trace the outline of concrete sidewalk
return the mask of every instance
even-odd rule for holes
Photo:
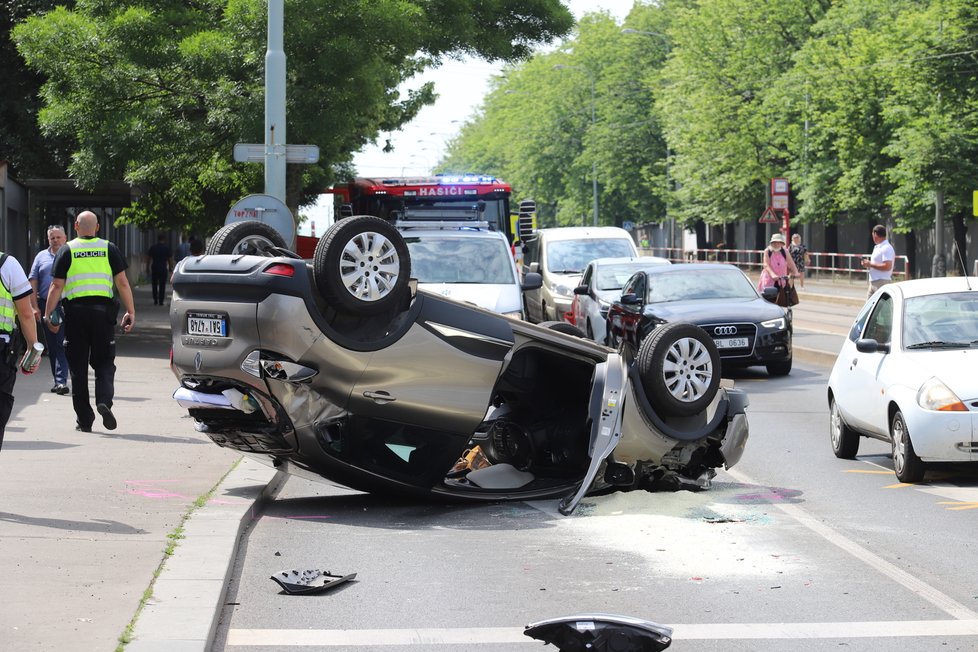
[[[46,357],[35,375],[19,375],[15,389],[16,401],[0,456],[0,592],[5,598],[0,614],[0,649],[22,652],[38,650],[115,650],[171,545],[186,558],[199,560],[201,577],[214,566],[226,573],[233,555],[236,531],[275,472],[253,462],[239,465],[240,455],[216,446],[194,430],[191,418],[170,397],[177,384],[168,367],[170,332],[166,306],[153,306],[149,287],[136,287],[136,330],[117,337],[116,399],[113,409],[119,424],[116,431],[106,431],[98,418],[91,433],[77,432],[70,397],[50,393],[53,382]],[[199,532],[204,512],[232,520],[195,539],[211,553],[202,558],[186,539],[175,538],[187,515],[196,508],[184,532]],[[223,583],[217,592],[197,589],[198,600],[180,598],[182,607],[206,607],[209,619],[218,610]],[[190,633],[176,622],[163,623],[170,638]],[[170,644],[157,650],[204,649],[203,641],[192,647]],[[212,497],[196,510],[198,499],[216,489]],[[149,621],[149,607],[139,618]],[[90,373],[90,392],[94,398],[93,378]]]

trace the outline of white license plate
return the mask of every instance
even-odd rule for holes
[[[745,348],[749,346],[749,342],[748,338],[725,338],[723,339],[714,339],[715,343],[718,349],[741,348]]]
[[[189,335],[207,336],[214,337],[227,337],[227,321],[223,316],[194,314],[190,313],[187,317],[187,331]]]

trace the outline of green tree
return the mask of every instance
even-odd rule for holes
[[[262,138],[266,4],[259,0],[149,1],[79,0],[73,10],[65,7],[26,20],[13,30],[18,49],[30,66],[45,77],[40,123],[45,133],[78,141],[68,170],[83,188],[106,180],[123,178],[141,191],[140,199],[122,214],[122,219],[137,224],[208,227],[219,224],[233,200],[261,188],[261,166],[232,163],[230,153],[235,142],[259,142]],[[475,54],[490,60],[514,60],[527,55],[533,47],[568,32],[573,18],[557,0],[477,0],[442,2],[391,0],[290,0],[286,1],[287,109],[289,142],[319,145],[322,161],[313,166],[288,166],[287,202],[293,210],[337,177],[348,174],[351,155],[384,131],[396,130],[435,98],[431,84],[400,97],[399,84],[450,55]]]

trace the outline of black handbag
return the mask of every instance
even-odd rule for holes
[[[777,294],[776,304],[783,307],[790,307],[799,304],[799,298],[796,290],[793,284],[786,283],[779,286],[778,296]]]

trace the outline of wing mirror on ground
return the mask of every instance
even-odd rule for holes
[[[865,353],[874,353],[878,352],[885,353],[890,353],[890,345],[887,343],[881,343],[874,339],[866,338],[861,338],[856,341],[856,347],[858,352]]]
[[[524,276],[521,288],[525,291],[538,289],[542,287],[542,275],[537,272],[529,272]]]
[[[641,297],[634,293],[629,293],[621,295],[620,302],[624,305],[638,305],[642,303]]]

